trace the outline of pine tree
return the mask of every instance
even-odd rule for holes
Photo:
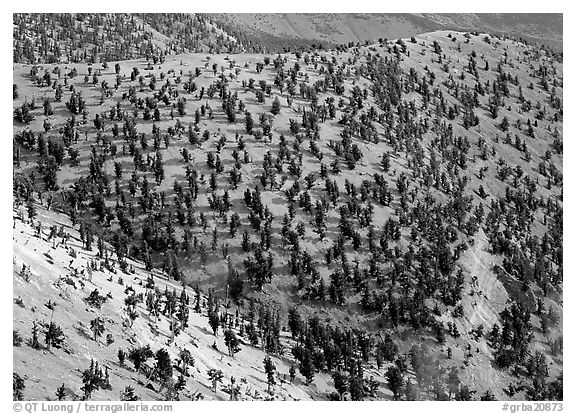
[[[175,384],[173,386],[173,391],[177,392],[176,393],[176,396],[173,398],[177,400],[178,398],[178,393],[185,389],[186,385],[186,379],[183,375],[179,375],[177,380]]]
[[[49,116],[53,115],[53,110],[49,99],[47,98],[45,98],[43,102],[43,106],[44,116]]]
[[[39,341],[38,334],[39,330],[36,321],[33,322],[32,333],[32,337],[29,342],[29,345],[34,349],[40,349],[41,346]]]
[[[201,313],[201,293],[200,289],[198,285],[196,285],[195,288],[195,302],[194,311],[197,313]]]
[[[349,388],[351,399],[354,401],[360,401],[364,400],[365,394],[364,381],[361,375],[351,375],[349,381]]]
[[[433,43],[434,53],[441,55],[442,54],[442,50],[438,42],[439,41],[434,40]]]
[[[119,362],[119,364],[122,368],[124,366],[126,357],[126,352],[121,348],[120,348],[117,353],[118,358]]]
[[[294,366],[295,365],[291,365],[289,369],[289,373],[290,383],[294,383],[293,382],[295,378],[296,372],[296,370]]]
[[[496,401],[496,399],[491,390],[487,390],[484,394],[480,396],[480,401]]]
[[[124,390],[121,394],[120,399],[122,401],[139,401],[140,399],[139,397],[135,395],[135,391],[133,387],[129,386],[126,386]]]
[[[189,350],[185,349],[182,349],[179,354],[179,358],[181,363],[181,371],[182,375],[187,376],[188,376],[188,366],[194,366],[195,361],[192,355]]]
[[[156,353],[155,357],[156,361],[154,369],[157,377],[161,382],[163,387],[172,377],[173,372],[171,359],[169,354],[167,350],[161,347]]]
[[[94,341],[97,341],[99,336],[100,336],[105,332],[105,328],[104,321],[101,317],[97,317],[90,322],[90,328],[93,333],[93,337]]]
[[[109,378],[107,368],[104,373],[97,363],[92,359],[90,367],[83,372],[82,377],[83,387],[82,385],[81,389],[84,393],[84,399],[86,400],[90,398],[93,393],[97,390],[101,388],[110,388],[109,383]]]
[[[324,209],[320,201],[316,201],[315,210],[316,211],[314,221],[314,228],[316,232],[322,241],[325,238],[326,234],[325,214]]]
[[[27,202],[27,211],[28,217],[31,223],[33,221],[37,214],[35,205],[34,204],[32,198],[29,198]]]
[[[296,339],[299,335],[301,331],[303,323],[300,315],[296,307],[291,307],[288,312],[288,325],[291,332],[293,338]]]
[[[217,336],[218,330],[220,324],[220,320],[218,306],[216,305],[212,310],[209,304],[208,315],[209,321],[209,325],[211,326],[214,336]]]
[[[185,116],[186,114],[186,98],[182,97],[178,99],[177,104],[177,109],[180,116]]]
[[[504,117],[501,122],[500,124],[500,128],[503,132],[507,132],[509,128],[509,121],[507,117]]]
[[[268,257],[265,257],[261,247],[257,246],[252,257],[250,256],[244,260],[244,266],[245,266],[248,278],[257,288],[261,290],[264,284],[271,281],[273,274],[273,269],[274,263],[271,254],[268,254]]]
[[[382,157],[381,165],[384,171],[384,172],[388,172],[390,168],[390,154],[387,152],[383,154]]]
[[[313,379],[315,374],[315,370],[312,355],[308,349],[304,348],[302,354],[300,361],[299,369],[301,374],[305,377],[307,385],[311,383]]]
[[[245,114],[245,121],[246,131],[248,134],[252,134],[253,130],[254,122],[252,116],[250,112],[246,111]]]
[[[268,391],[270,394],[271,388],[271,386],[275,384],[275,380],[274,376],[276,368],[271,359],[268,355],[264,358],[264,364],[265,372],[267,376]]]
[[[164,169],[162,155],[160,151],[156,151],[156,153],[154,165],[154,172],[156,183],[159,184],[164,180]]]
[[[340,397],[340,400],[343,400],[343,396],[346,391],[347,391],[348,387],[347,380],[340,370],[336,370],[332,375],[332,377],[334,382],[334,386]]]
[[[23,392],[26,387],[24,381],[20,376],[19,374],[15,373],[13,373],[13,400],[16,401],[20,401],[24,400],[24,396]]]
[[[58,400],[59,401],[61,401],[65,399],[67,393],[66,392],[65,382],[64,384],[63,382],[61,386],[57,388],[56,393],[55,393]]]
[[[144,346],[146,347],[135,348],[128,351],[128,359],[131,360],[134,365],[136,372],[139,372],[143,364],[150,358],[154,356],[154,354],[149,345]]]
[[[329,290],[330,298],[333,303],[340,305],[344,304],[345,300],[344,295],[344,276],[341,270],[337,268],[330,276],[331,280]]]
[[[210,369],[208,373],[209,378],[212,383],[213,392],[217,393],[217,386],[218,382],[222,382],[223,374],[222,370]]]
[[[60,348],[64,341],[64,335],[62,331],[61,327],[52,322],[48,326],[45,331],[45,342],[47,350],[50,351],[51,347]]]
[[[280,113],[281,108],[280,101],[278,97],[276,97],[273,102],[272,104],[271,113],[274,115],[276,115]]]
[[[235,353],[239,351],[239,342],[235,334],[231,329],[227,329],[224,333],[224,340],[229,352],[229,354],[233,359],[235,354]]]
[[[22,345],[23,339],[18,330],[13,330],[13,345],[14,347],[18,347]]]
[[[404,383],[403,375],[397,366],[393,365],[387,370],[385,375],[389,389],[393,392],[394,398],[396,400],[398,400]]]

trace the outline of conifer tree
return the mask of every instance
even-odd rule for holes
[[[39,341],[38,334],[39,330],[36,321],[33,321],[32,334],[32,336],[29,342],[29,345],[34,349],[40,349],[41,346]]]
[[[135,395],[135,391],[133,387],[129,386],[126,386],[124,390],[121,394],[120,399],[122,401],[139,401],[140,399],[139,397]]]
[[[103,334],[105,330],[104,321],[101,317],[97,317],[90,322],[90,328],[93,333],[93,337],[94,341],[97,341],[99,336]]]
[[[61,401],[65,399],[67,393],[66,392],[65,382],[64,384],[63,382],[61,386],[57,388],[56,393],[55,393],[58,400],[59,401]]]
[[[402,374],[396,365],[393,365],[387,370],[385,375],[389,389],[393,392],[394,398],[396,400],[398,400],[401,394],[401,390],[404,384],[404,382]]]
[[[252,134],[253,130],[254,122],[252,116],[250,112],[246,111],[245,114],[245,123],[246,131],[248,134]]]
[[[267,378],[268,390],[269,394],[272,386],[276,383],[275,380],[275,376],[274,378],[276,368],[271,359],[268,355],[264,358],[264,367]]]
[[[302,352],[302,356],[300,359],[300,363],[299,368],[300,372],[304,377],[306,379],[306,383],[309,384],[311,383],[313,379],[315,374],[315,370],[312,355],[308,349],[304,348]]]
[[[238,339],[235,334],[231,329],[227,329],[224,333],[224,340],[228,350],[229,354],[233,359],[235,354],[235,353],[239,351],[239,346],[238,348],[239,343]]]
[[[217,384],[222,381],[223,376],[223,372],[221,370],[211,369],[208,372],[208,374],[209,378],[212,383],[212,388],[215,393],[217,392]]]
[[[16,401],[20,401],[24,400],[24,390],[26,387],[24,381],[20,376],[19,374],[15,373],[13,373],[13,400]]]
[[[279,114],[281,109],[280,102],[279,98],[277,96],[272,103],[271,112],[274,116],[275,115]]]
[[[181,365],[181,371],[182,375],[187,376],[188,376],[188,367],[190,366],[194,366],[194,359],[191,353],[188,349],[182,349],[179,354],[179,357]]]
[[[173,372],[171,359],[169,354],[167,350],[162,348],[156,352],[155,359],[155,364],[154,369],[157,377],[161,383],[163,388],[165,385],[172,377]]]
[[[333,380],[334,382],[334,386],[340,397],[340,400],[343,400],[343,396],[346,391],[347,391],[348,387],[346,378],[340,370],[336,370],[332,375]]]
[[[45,342],[47,350],[50,351],[51,347],[59,348],[63,345],[64,341],[64,335],[62,330],[60,326],[56,325],[54,322],[50,322],[45,331]]]

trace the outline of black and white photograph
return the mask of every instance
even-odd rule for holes
[[[130,12],[12,12],[12,285],[4,289],[12,304],[12,375],[14,411],[48,412],[27,402],[42,401],[53,411],[89,412],[96,402],[113,402],[142,411],[144,402],[157,402],[156,411],[170,411],[171,402],[186,402],[183,413],[200,401],[381,401],[381,412],[396,402],[494,402],[486,412],[569,411],[563,404],[564,257],[563,253],[564,13],[387,13],[385,4],[372,7],[377,13],[331,13],[329,3],[323,13],[218,13],[168,12],[141,12],[136,2]]]

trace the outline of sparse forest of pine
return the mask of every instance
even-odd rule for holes
[[[14,275],[20,294],[15,300],[14,361],[14,399],[47,398],[23,376],[22,355],[41,353],[68,358],[67,342],[82,334],[92,356],[73,376],[80,386],[56,383],[49,398],[98,399],[108,391],[110,398],[134,401],[153,391],[158,399],[299,399],[490,400],[499,399],[562,400],[563,184],[563,54],[488,34],[441,31],[403,39],[265,54],[238,35],[234,38],[199,15],[14,15],[14,77],[13,198],[16,236],[22,231],[50,250],[37,260],[54,264],[57,251],[67,255],[56,289],[73,289],[76,299],[63,292],[40,306],[47,318],[39,319],[26,296],[44,268],[17,249]],[[206,363],[203,349],[235,364],[259,352],[237,372],[258,372],[261,389],[257,396],[246,392],[245,380],[223,363]],[[76,305],[84,318],[67,330],[51,318]],[[131,342],[140,325],[160,336]],[[50,214],[62,214],[70,224],[42,223]],[[202,335],[210,346],[190,346]],[[74,266],[81,254],[88,264],[81,269]],[[16,324],[26,311],[30,322]]]

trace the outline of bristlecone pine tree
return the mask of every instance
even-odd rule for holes
[[[222,370],[210,369],[208,373],[209,378],[212,383],[212,388],[215,393],[217,392],[217,386],[218,382],[222,382],[223,374]]]
[[[135,391],[133,387],[129,386],[126,386],[124,390],[121,394],[120,399],[122,401],[139,401],[140,399],[139,397],[135,395]]]
[[[101,317],[97,317],[90,322],[90,328],[93,333],[93,337],[94,341],[97,341],[99,336],[101,336],[105,331],[105,326],[104,321]]]
[[[16,401],[20,401],[24,399],[24,393],[23,395],[24,390],[26,387],[24,381],[20,376],[19,374],[15,373],[13,373],[13,400]]]
[[[61,327],[52,322],[51,321],[47,327],[46,326],[45,333],[45,340],[46,348],[49,352],[52,347],[59,348],[63,345],[64,341],[64,335]]]
[[[264,358],[264,365],[265,371],[267,378],[268,391],[270,394],[271,390],[271,387],[276,383],[275,378],[275,372],[276,368],[271,359],[268,355]]]
[[[65,383],[61,383],[63,384],[59,387],[57,389],[55,394],[59,401],[64,400],[67,394],[66,389]]]

